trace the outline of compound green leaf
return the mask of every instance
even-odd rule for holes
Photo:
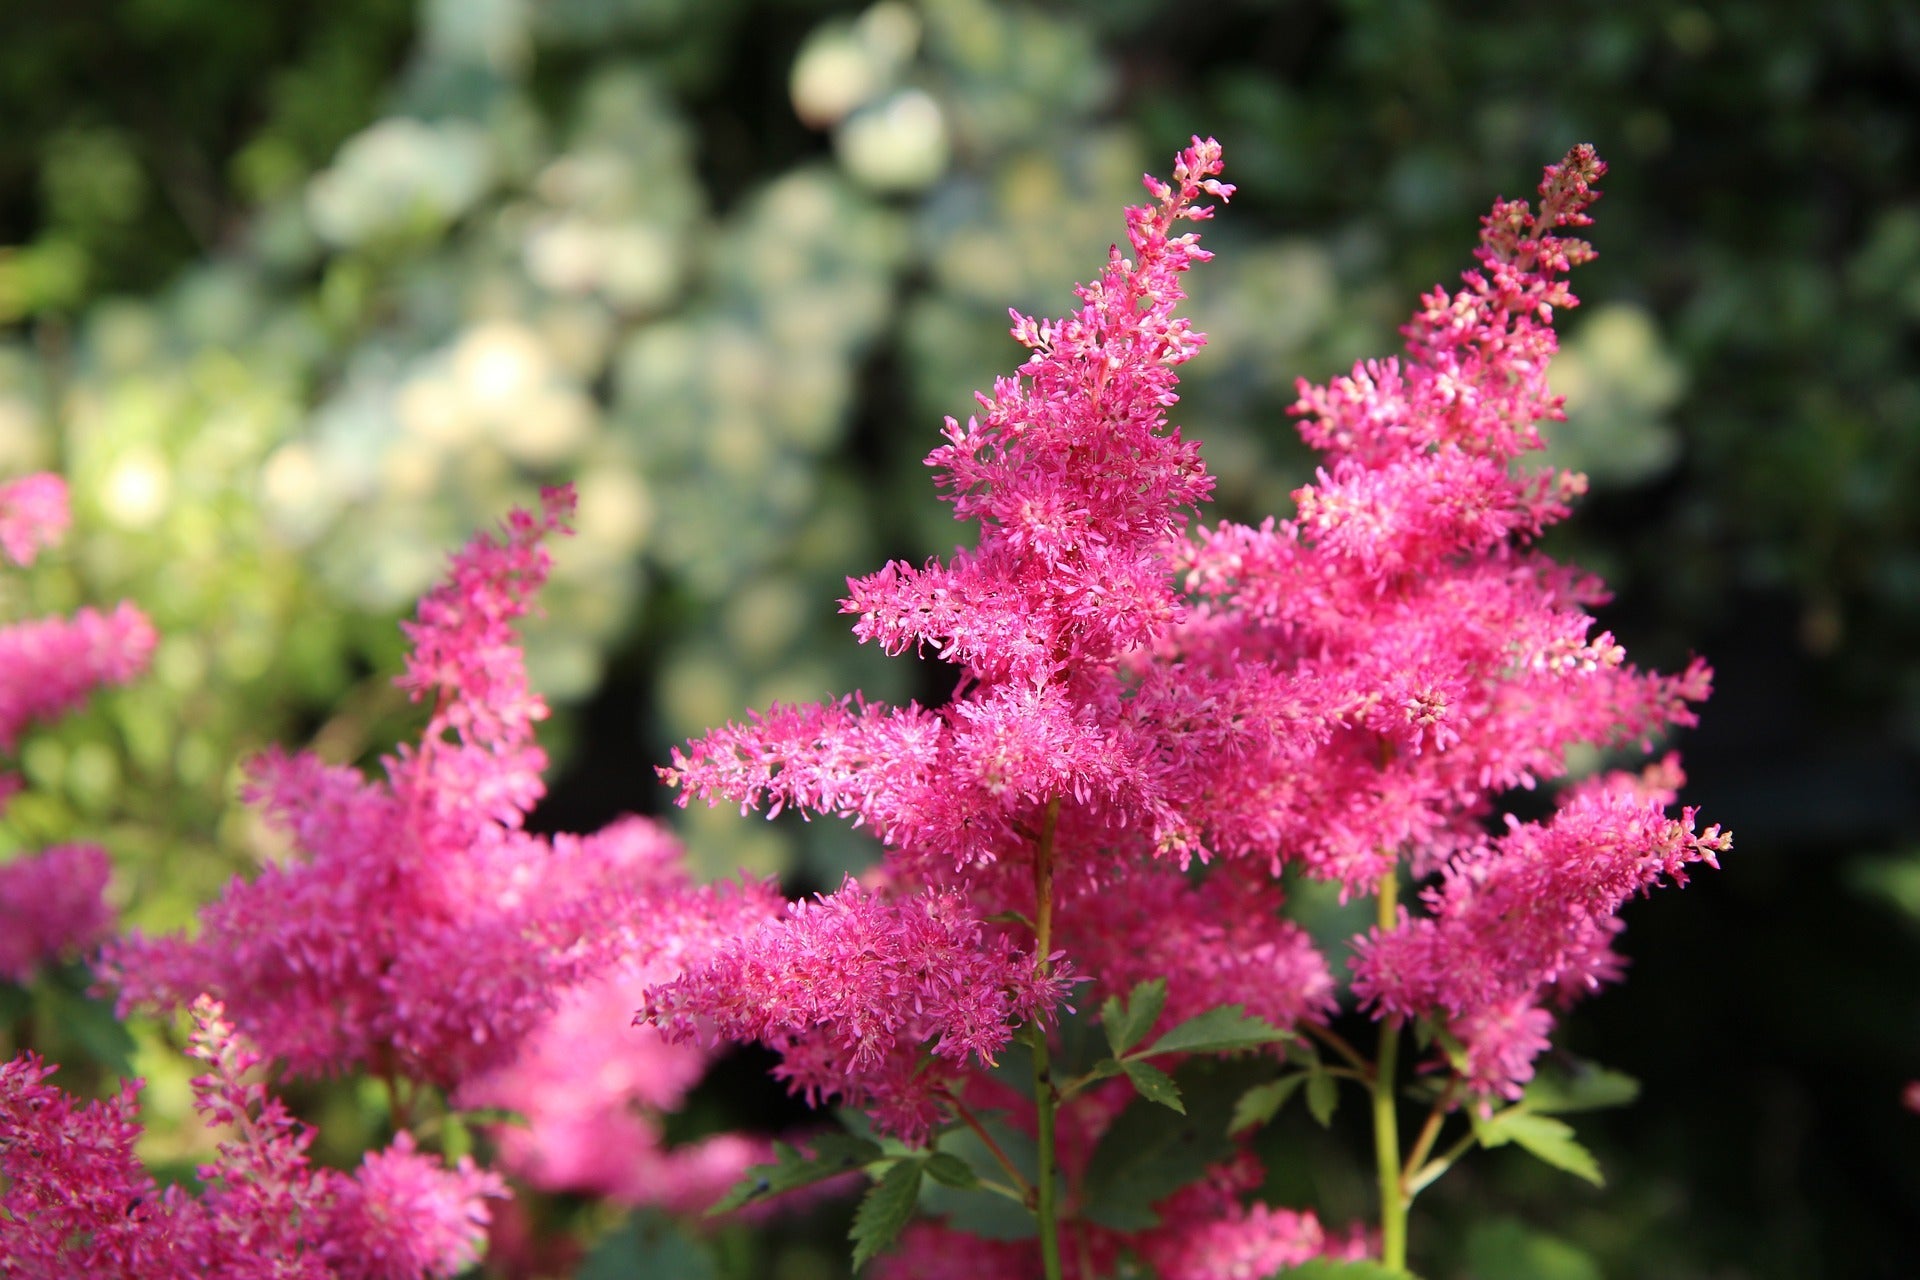
[[[1291,1034],[1273,1026],[1262,1019],[1248,1015],[1241,1004],[1230,1004],[1209,1010],[1174,1027],[1137,1056],[1144,1057],[1176,1052],[1197,1053],[1218,1053],[1250,1048],[1289,1038]]]
[[[857,1271],[892,1243],[912,1217],[917,1205],[924,1165],[920,1159],[906,1158],[895,1161],[866,1193],[857,1209],[849,1236],[854,1246],[852,1267]]]

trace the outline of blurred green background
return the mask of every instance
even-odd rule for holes
[[[847,574],[950,550],[957,536],[920,463],[945,415],[1016,362],[1004,308],[1059,314],[1120,230],[1119,209],[1192,132],[1219,136],[1240,194],[1207,236],[1223,261],[1195,274],[1192,314],[1214,341],[1189,370],[1180,417],[1220,478],[1218,516],[1283,513],[1308,464],[1283,413],[1294,383],[1390,350],[1418,292],[1466,267],[1478,216],[1496,194],[1523,195],[1572,141],[1592,141],[1613,166],[1553,380],[1570,400],[1553,459],[1591,472],[1595,491],[1555,542],[1617,587],[1605,619],[1640,662],[1672,667],[1701,651],[1721,673],[1703,728],[1684,739],[1693,801],[1738,839],[1724,871],[1629,910],[1630,980],[1571,1019],[1567,1043],[1643,1079],[1640,1105],[1584,1124],[1612,1177],[1599,1192],[1497,1152],[1471,1161],[1416,1210],[1416,1262],[1433,1280],[1751,1280],[1920,1276],[1920,1119],[1898,1105],[1920,1049],[1920,9],[1886,2],[1488,4],[931,0],[343,0],[240,6],[218,0],[28,0],[0,14],[0,474],[56,466],[73,480],[79,531],[50,563],[0,582],[0,617],[131,596],[165,637],[149,680],[30,742],[0,849],[85,831],[108,840],[134,923],[171,928],[268,847],[234,794],[237,763],[269,741],[311,742],[337,760],[364,759],[414,724],[391,688],[401,615],[454,544],[547,481],[577,481],[582,512],[530,640],[536,680],[554,699],[555,791],[540,821],[570,829],[665,805],[650,770],[677,740],[775,698],[940,696],[941,675],[854,646],[833,606]],[[702,866],[780,872],[794,890],[829,884],[869,851],[833,824],[751,823],[704,809],[678,817]],[[1282,1129],[1275,1183],[1339,1219],[1367,1209],[1355,1135]],[[795,1231],[727,1265],[787,1277],[835,1274],[838,1250]],[[727,1071],[701,1104],[735,1116],[767,1105],[750,1070]]]

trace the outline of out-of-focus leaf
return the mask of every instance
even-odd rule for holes
[[[1236,1064],[1200,1060],[1183,1069],[1175,1079],[1188,1108],[1184,1115],[1140,1097],[1121,1112],[1095,1149],[1083,1187],[1089,1220],[1120,1230],[1140,1230],[1160,1222],[1151,1205],[1201,1176],[1208,1166],[1230,1155],[1237,1147],[1226,1131],[1235,1100],[1256,1077]]]
[[[1512,1218],[1474,1224],[1466,1243],[1467,1268],[1475,1280],[1604,1280],[1599,1265],[1583,1251],[1559,1238],[1536,1231]]]
[[[1306,1076],[1306,1098],[1310,1114],[1324,1128],[1330,1125],[1338,1104],[1337,1078],[1323,1070],[1314,1070]]]
[[[963,1190],[979,1186],[979,1178],[972,1166],[954,1154],[944,1151],[935,1151],[926,1157],[924,1164],[927,1175],[945,1186]]]
[[[1629,1105],[1638,1098],[1640,1083],[1630,1075],[1588,1063],[1579,1063],[1571,1071],[1543,1070],[1527,1085],[1524,1097],[1525,1108],[1536,1114],[1574,1113]]]
[[[1265,1124],[1270,1121],[1308,1078],[1307,1073],[1295,1072],[1275,1080],[1254,1086],[1243,1093],[1236,1104],[1228,1132],[1235,1134]]]
[[[1143,1057],[1176,1052],[1215,1053],[1245,1049],[1289,1038],[1292,1034],[1273,1026],[1262,1019],[1246,1014],[1241,1004],[1231,1004],[1214,1008],[1181,1023],[1155,1041],[1152,1046],[1138,1055]]]
[[[1270,1280],[1419,1280],[1412,1272],[1388,1267],[1375,1261],[1336,1261],[1324,1259],[1316,1259],[1298,1267],[1284,1269],[1273,1274]]]
[[[1551,1117],[1532,1114],[1521,1105],[1498,1113],[1486,1121],[1475,1117],[1474,1128],[1482,1144],[1490,1148],[1512,1143],[1520,1146],[1544,1162],[1599,1186],[1604,1184],[1604,1177],[1594,1157],[1575,1137],[1570,1125]]]

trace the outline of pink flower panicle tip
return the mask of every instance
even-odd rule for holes
[[[0,554],[22,567],[32,564],[40,551],[56,544],[69,528],[70,518],[67,488],[63,478],[51,473],[36,473],[0,484]]]

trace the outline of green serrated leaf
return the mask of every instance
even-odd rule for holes
[[[1625,1073],[1583,1063],[1568,1071],[1543,1070],[1528,1086],[1523,1099],[1526,1109],[1535,1114],[1565,1114],[1623,1106],[1636,1101],[1640,1091],[1639,1081]]]
[[[906,1158],[894,1162],[868,1191],[857,1209],[849,1236],[854,1248],[852,1265],[856,1271],[889,1246],[911,1219],[917,1204],[924,1164],[920,1159]]]
[[[857,1169],[882,1157],[884,1153],[879,1144],[843,1133],[827,1132],[814,1139],[812,1155],[806,1155],[783,1143],[774,1144],[776,1163],[751,1167],[742,1180],[709,1213],[718,1214]]]
[[[1255,1047],[1288,1038],[1291,1034],[1273,1026],[1262,1019],[1246,1015],[1241,1004],[1230,1004],[1209,1010],[1178,1025],[1154,1042],[1153,1046],[1133,1056],[1144,1057],[1176,1052],[1199,1053],[1216,1053]]]
[[[1315,1070],[1306,1076],[1306,1100],[1310,1115],[1324,1128],[1329,1127],[1338,1105],[1338,1085],[1337,1078],[1323,1070]]]
[[[1228,1133],[1233,1134],[1268,1123],[1307,1079],[1306,1073],[1293,1073],[1256,1086],[1243,1093],[1236,1104]]]
[[[1604,1185],[1604,1177],[1595,1158],[1575,1137],[1571,1126],[1552,1117],[1533,1114],[1520,1105],[1498,1113],[1488,1120],[1475,1120],[1475,1131],[1482,1145],[1491,1148],[1511,1143],[1521,1147],[1542,1161],[1599,1186]]]
[[[1122,1063],[1122,1067],[1137,1091],[1144,1098],[1184,1114],[1186,1110],[1178,1087],[1169,1075],[1144,1061],[1130,1060]]]
[[[926,1157],[924,1164],[927,1175],[945,1186],[963,1190],[979,1186],[979,1178],[973,1167],[964,1160],[950,1152],[936,1151]]]
[[[1102,1007],[1102,1022],[1109,1046],[1116,1057],[1122,1056],[1143,1038],[1158,1019],[1165,1005],[1167,990],[1165,978],[1154,978],[1138,984],[1130,994],[1123,1009],[1116,997],[1109,997]]]

